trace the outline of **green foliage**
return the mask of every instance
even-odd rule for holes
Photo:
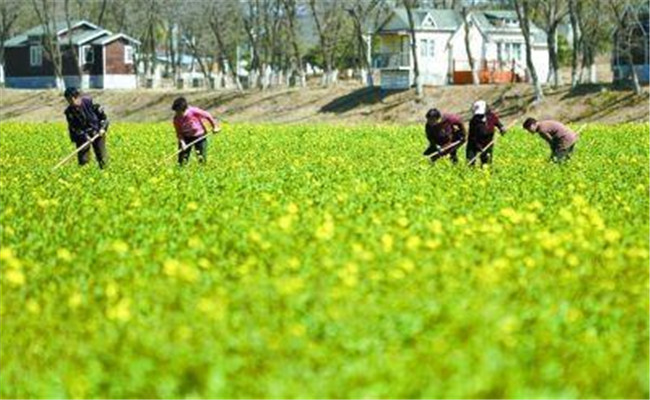
[[[63,124],[0,124],[1,281],[0,394],[3,398],[68,397],[93,398],[280,397],[648,398],[648,125],[592,126],[585,130],[569,165],[559,166],[547,162],[548,149],[542,141],[515,128],[497,143],[493,169],[471,169],[444,161],[432,166],[419,156],[425,145],[421,127],[227,126],[222,134],[211,139],[208,164],[178,168],[171,163],[155,170],[154,163],[176,148],[169,124],[115,124],[107,137],[112,163],[108,170],[70,165],[52,173],[51,166],[71,149]]]

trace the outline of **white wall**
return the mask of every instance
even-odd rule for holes
[[[419,67],[422,78],[422,83],[426,85],[446,85],[448,82],[448,76],[450,68],[447,46],[448,41],[451,36],[451,32],[436,32],[427,31],[416,33],[416,46],[418,54]],[[422,52],[422,40],[427,40],[427,47],[432,40],[434,44],[434,52],[432,56],[430,53],[430,48],[426,50],[424,56]]]
[[[103,79],[104,89],[133,89],[137,87],[137,83],[135,74],[122,75],[114,74],[106,74]]]
[[[545,83],[547,79],[549,71],[549,59],[548,48],[545,46],[533,46],[532,51],[533,64],[534,64],[537,75],[540,82]]]

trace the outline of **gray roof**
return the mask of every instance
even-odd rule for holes
[[[73,33],[71,37],[73,45],[79,45],[95,38],[104,38],[112,33],[84,20],[77,20],[69,22],[72,27],[82,25],[86,25],[92,29]],[[45,29],[43,25],[39,25],[11,38],[4,42],[4,47],[18,47],[26,45],[30,36],[41,36],[45,33]],[[54,27],[56,33],[69,29],[67,22],[57,22]],[[60,39],[62,44],[67,44],[69,38],[65,37]],[[135,39],[129,38],[128,39],[137,42]],[[93,43],[97,42],[96,39]]]
[[[503,20],[511,20],[518,21],[518,16],[515,10],[487,10],[485,11],[476,11],[472,12],[472,16],[477,23],[478,26],[481,31],[487,34],[494,33],[520,33],[520,28],[518,25],[514,26],[505,24]],[[540,44],[546,44],[546,33],[534,24],[531,21],[530,25],[533,43]]]
[[[101,29],[100,30],[82,31],[83,32],[73,33],[71,36],[72,43],[75,45],[83,44],[89,40],[95,38],[108,36],[111,32]],[[67,44],[68,39],[67,37],[62,41]]]
[[[110,35],[108,36],[106,35],[92,41],[91,43],[95,45],[103,45],[109,43],[113,41],[121,38],[138,45],[141,43],[139,41],[123,33],[111,34],[107,31]]]
[[[412,12],[416,31],[428,29],[435,30],[456,30],[462,23],[462,17],[460,13],[454,10],[440,9],[414,9]],[[410,29],[408,15],[405,8],[395,8],[384,24],[380,25],[379,31],[397,31]],[[434,27],[422,26],[429,14],[434,22]]]

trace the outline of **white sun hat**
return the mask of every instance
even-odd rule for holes
[[[474,103],[472,107],[473,113],[475,115],[485,115],[487,106],[485,101],[481,100],[479,100]]]

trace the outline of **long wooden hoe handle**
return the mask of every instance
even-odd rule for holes
[[[74,151],[63,159],[53,167],[53,171],[57,169],[66,163],[66,162],[77,154],[84,149],[89,146],[97,139],[104,134],[100,133],[88,140]]]
[[[445,147],[430,155],[425,155],[425,157],[431,158],[440,154],[451,148],[452,148],[456,145],[462,142],[462,140],[458,140],[458,141],[453,142]]]
[[[482,150],[469,161],[469,164],[473,164],[476,160],[479,157],[492,146],[495,144],[497,136],[495,135],[492,141],[487,144]],[[508,130],[512,127],[518,122],[519,118],[518,118],[514,120],[503,130]]]

